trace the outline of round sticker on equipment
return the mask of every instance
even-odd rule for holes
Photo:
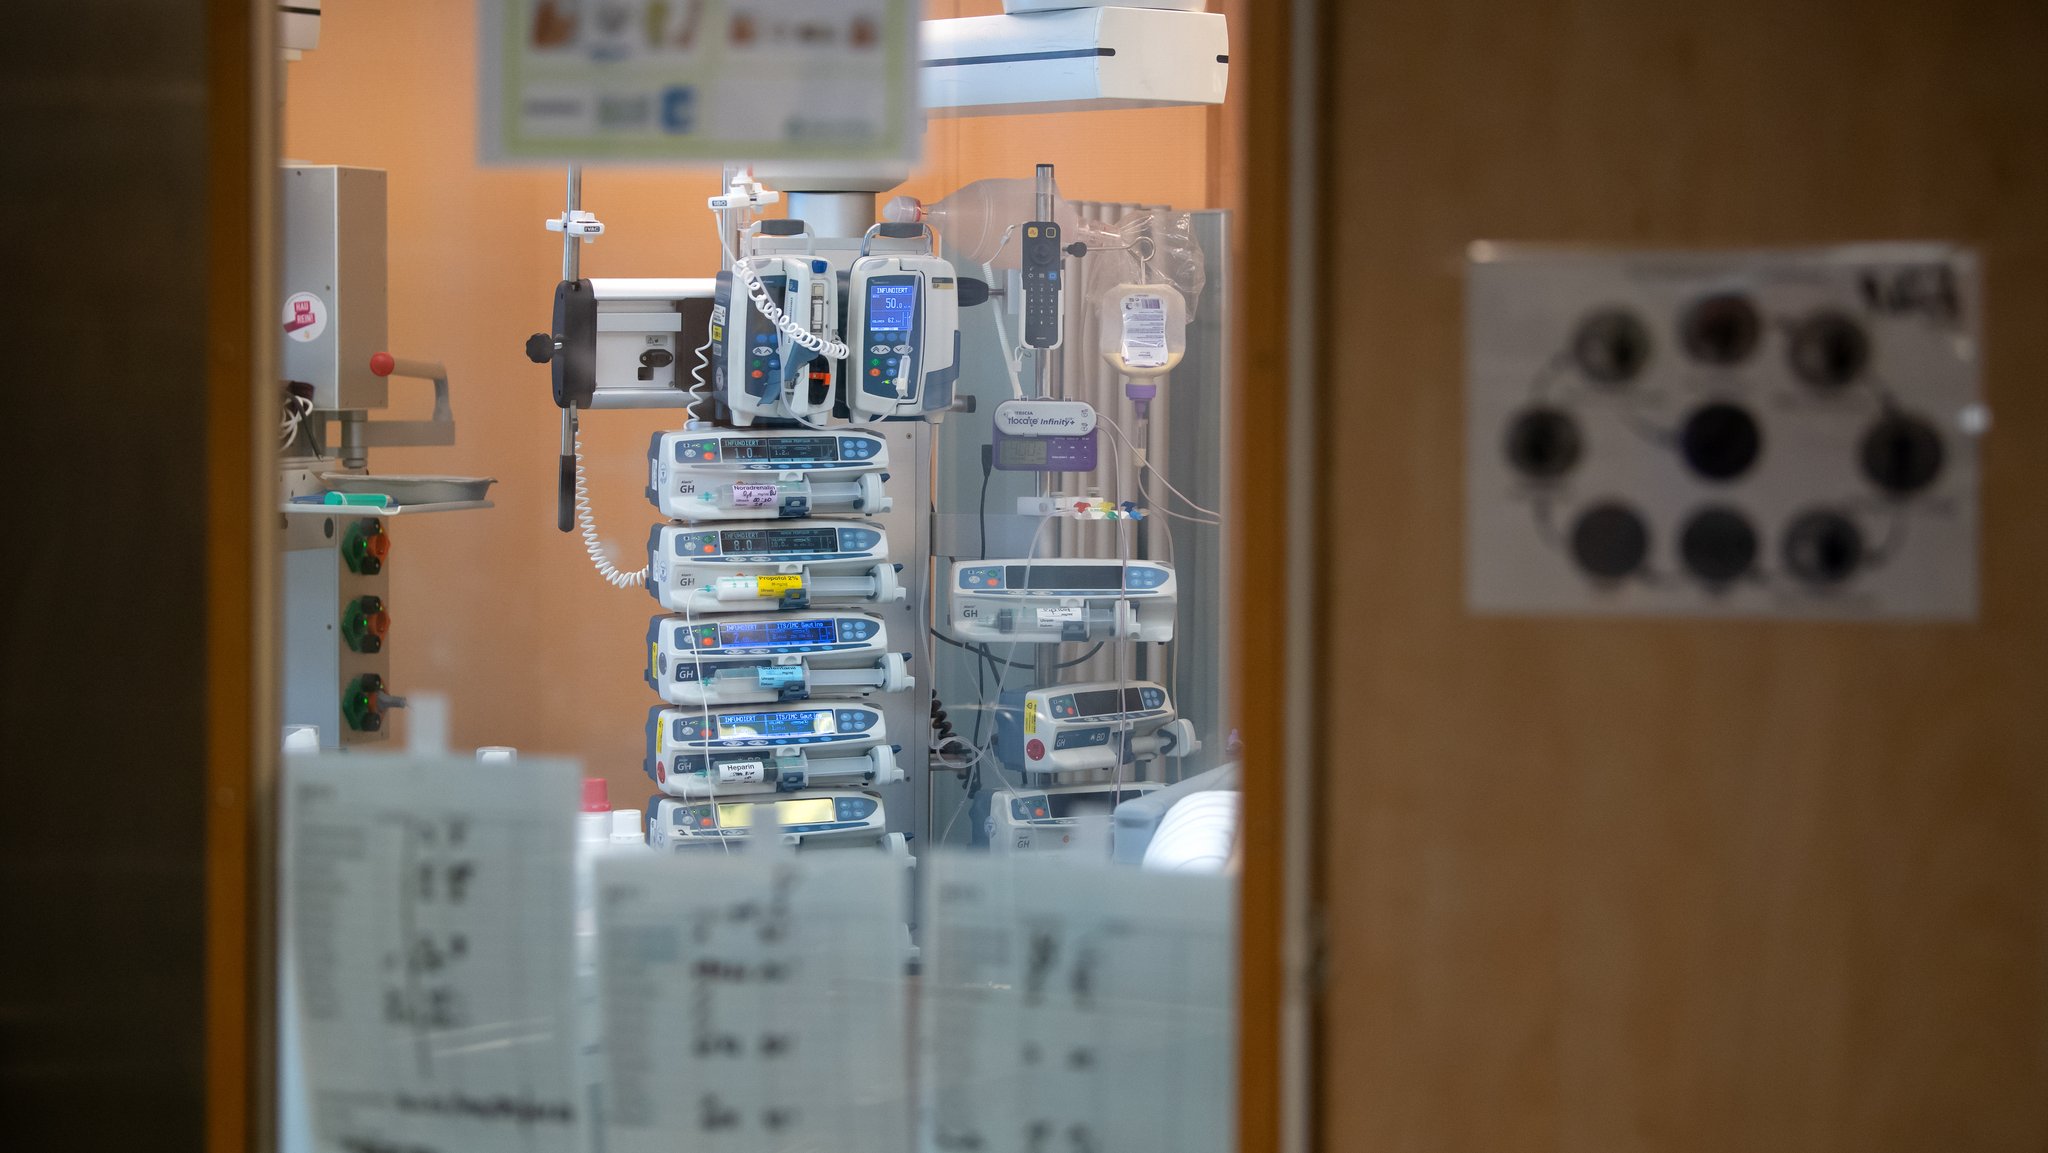
[[[327,326],[328,318],[326,304],[317,296],[306,291],[292,294],[285,302],[283,313],[284,331],[288,338],[300,342],[311,342],[323,334]]]

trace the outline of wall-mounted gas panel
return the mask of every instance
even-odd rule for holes
[[[1970,619],[1977,612],[1977,439],[1989,424],[1979,391],[1979,281],[1974,254],[1942,244],[1879,244],[1811,250],[1666,253],[1586,251],[1480,243],[1472,249],[1467,290],[1466,520],[1468,605],[1474,612]]]

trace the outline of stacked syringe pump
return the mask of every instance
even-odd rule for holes
[[[906,854],[905,836],[887,831],[883,798],[873,788],[906,779],[879,697],[911,689],[910,638],[887,624],[891,611],[906,624],[904,571],[914,542],[894,540],[877,518],[890,511],[890,442],[881,421],[924,418],[951,404],[958,348],[956,280],[924,226],[877,225],[855,244],[842,237],[822,252],[803,221],[746,219],[777,197],[743,175],[712,202],[730,267],[713,281],[703,344],[684,337],[691,296],[702,306],[702,281],[565,281],[562,288],[584,317],[567,316],[557,293],[556,360],[581,331],[591,334],[593,394],[662,388],[671,397],[687,377],[691,420],[683,430],[657,434],[650,443],[648,496],[667,520],[652,531],[644,585],[663,610],[649,629],[647,679],[665,703],[649,712],[645,769],[662,792],[648,804],[649,842],[659,850],[732,845],[733,838],[775,836],[800,848],[875,847]],[[603,570],[579,481],[578,512]]]

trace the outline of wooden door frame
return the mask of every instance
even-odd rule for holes
[[[275,935],[272,921],[276,823],[273,795],[277,755],[274,613],[276,590],[272,513],[263,499],[275,485],[273,397],[277,354],[268,302],[276,299],[275,161],[278,154],[276,8],[269,0],[208,0],[207,396],[205,738],[207,757],[205,1147],[210,1153],[241,1153],[275,1146]]]
[[[1319,590],[1315,370],[1320,331],[1312,232],[1319,196],[1319,0],[1271,0],[1238,5],[1233,55],[1244,98],[1234,204],[1239,210],[1233,378],[1232,586],[1229,597],[1243,768],[1242,865],[1239,895],[1237,1153],[1303,1153],[1313,1146],[1314,1004],[1319,952],[1315,930],[1313,746],[1306,740],[1320,714],[1315,607]],[[1276,596],[1285,607],[1282,640],[1276,653],[1272,625]]]

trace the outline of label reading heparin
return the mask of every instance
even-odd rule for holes
[[[722,784],[750,784],[763,782],[766,774],[765,765],[761,760],[723,762],[718,767],[718,782]]]

